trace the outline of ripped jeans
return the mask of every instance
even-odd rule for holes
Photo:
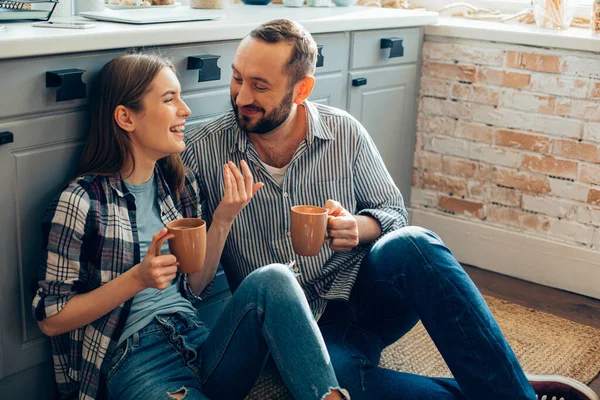
[[[292,272],[284,265],[275,264],[255,270],[243,281],[223,311],[211,332],[198,318],[178,313],[156,317],[154,321],[127,339],[113,354],[107,380],[108,393],[112,400],[213,399],[243,399],[253,387],[270,353],[286,384],[295,399],[320,399],[327,395],[331,388],[339,388],[324,342],[301,288]]]

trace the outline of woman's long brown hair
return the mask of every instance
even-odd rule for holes
[[[137,113],[144,111],[143,97],[150,90],[152,81],[163,68],[169,68],[175,72],[173,64],[167,60],[155,55],[141,54],[129,54],[115,58],[102,68],[94,85],[90,103],[90,133],[84,146],[80,162],[80,174],[114,175],[120,172],[125,161],[130,159],[135,167],[130,136],[115,122],[114,111],[118,105],[122,105]],[[177,196],[183,187],[185,176],[183,164],[179,154],[173,154],[157,161],[170,189]]]

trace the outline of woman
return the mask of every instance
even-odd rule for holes
[[[184,170],[179,154],[185,148],[183,130],[190,110],[180,97],[181,90],[172,65],[163,59],[148,55],[125,55],[112,60],[100,72],[91,105],[91,131],[83,152],[81,164],[82,175],[70,183],[50,205],[43,224],[45,243],[38,291],[32,305],[41,330],[52,339],[56,380],[62,397],[125,399],[241,399],[249,392],[270,353],[294,397],[298,399],[341,399],[341,393],[320,333],[293,273],[285,265],[271,265],[257,270],[245,279],[231,299],[211,332],[199,319],[191,302],[202,299],[209,291],[227,235],[235,217],[263,184],[254,182],[247,164],[241,163],[241,171],[232,163],[223,166],[224,194],[207,234],[207,254],[203,271],[188,275],[178,274],[176,257],[168,253],[168,245],[163,246],[162,255],[156,256],[156,242],[166,234],[165,224],[177,218],[201,216],[197,183],[193,171]]]

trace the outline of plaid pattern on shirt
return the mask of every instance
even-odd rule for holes
[[[124,184],[120,175],[110,176],[86,175],[71,181],[49,206],[42,227],[44,240],[37,293],[33,301],[33,311],[38,321],[58,313],[73,296],[91,291],[110,281],[140,262],[140,251],[137,233],[135,199]],[[110,355],[116,346],[130,310],[132,298],[91,324],[51,338],[55,376],[62,398],[94,399],[106,397],[105,388],[105,378],[109,367]],[[157,165],[154,175],[158,188],[157,195],[163,224],[184,217],[199,217],[201,213],[197,176],[191,170],[186,171],[185,186],[178,201],[170,191]],[[186,275],[178,275],[177,280],[182,295],[191,301],[198,300],[207,295],[211,285],[207,286],[201,296],[196,296],[190,288]]]

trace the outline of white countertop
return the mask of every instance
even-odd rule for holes
[[[590,29],[576,28],[572,27],[566,30],[556,30],[537,27],[535,24],[505,23],[471,20],[462,18],[450,17],[440,17],[437,24],[425,27],[425,34],[431,35],[509,43],[543,47],[560,48],[585,51],[600,52],[600,35],[592,33]]]
[[[312,33],[323,33],[356,30],[364,30],[421,26],[435,23],[439,17],[436,12],[367,7],[332,7],[328,8],[312,7],[288,8],[278,4],[271,4],[267,6],[249,6],[237,4],[220,11],[226,16],[219,20],[212,21],[135,25],[86,20],[95,24],[96,28],[86,29],[61,29],[32,27],[30,22],[14,22],[0,23],[7,26],[6,30],[0,32],[0,59],[123,48],[139,46],[152,46],[239,39],[248,34],[251,29],[264,22],[278,18],[289,18],[302,24]]]

